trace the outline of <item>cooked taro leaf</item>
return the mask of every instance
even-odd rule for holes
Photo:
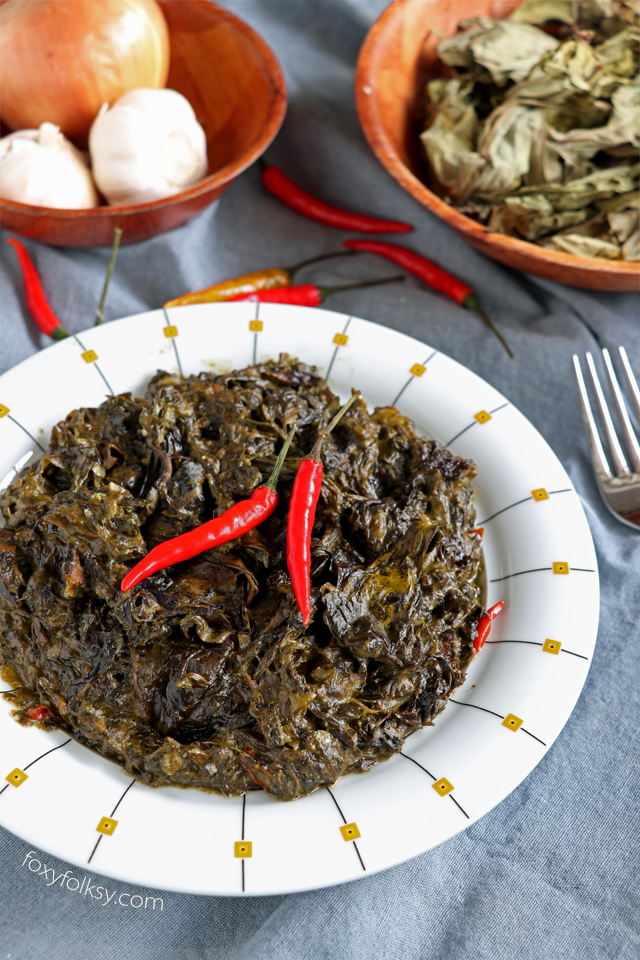
[[[0,657],[24,687],[16,697],[18,718],[27,723],[27,705],[43,702],[56,714],[58,725],[147,784],[196,787],[233,796],[260,787],[281,800],[303,796],[351,771],[363,771],[402,749],[404,739],[440,713],[474,655],[472,641],[482,609],[479,598],[480,546],[474,534],[471,486],[475,466],[417,435],[410,421],[393,408],[368,409],[358,400],[324,444],[325,477],[312,538],[312,621],[305,629],[293,596],[286,565],[287,505],[299,460],[309,453],[321,425],[338,410],[339,401],[310,367],[283,356],[280,360],[218,376],[206,373],[183,380],[160,371],[142,401],[127,395],[110,398],[98,408],[75,410],[53,430],[51,451],[14,481],[0,498],[7,526],[0,534]],[[124,575],[155,543],[191,529],[246,496],[267,479],[291,423],[299,426],[279,482],[280,503],[272,517],[252,533],[156,574],[125,595],[118,587]]]

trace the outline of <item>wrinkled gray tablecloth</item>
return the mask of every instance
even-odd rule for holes
[[[409,278],[401,289],[383,287],[335,296],[330,306],[404,331],[457,358],[504,392],[538,428],[560,458],[580,492],[596,544],[602,584],[602,609],[597,650],[584,691],[563,733],[541,763],[500,806],[450,842],[395,869],[340,887],[284,897],[237,899],[163,894],[163,911],[105,910],[70,891],[46,887],[42,879],[21,866],[29,846],[0,830],[0,957],[15,960],[187,960],[225,958],[379,960],[581,960],[640,957],[638,729],[638,685],[640,536],[615,522],[601,506],[593,480],[571,375],[571,354],[598,347],[587,324],[605,346],[624,344],[640,374],[640,310],[636,294],[589,293],[519,275],[478,254],[404,193],[377,164],[360,131],[352,94],[354,64],[367,27],[385,6],[384,0],[227,0],[226,6],[254,26],[272,46],[284,67],[291,97],[286,122],[268,156],[309,189],[338,204],[413,222],[418,230],[406,241],[473,284],[517,352],[512,363],[478,319]],[[301,218],[262,192],[256,168],[248,170],[213,208],[183,228],[121,251],[107,309],[113,318],[159,306],[171,296],[264,266],[283,265],[339,247],[344,235]],[[71,331],[90,326],[109,254],[107,250],[65,250],[28,243],[54,307]],[[5,370],[46,345],[27,316],[15,256],[0,243],[0,371]],[[327,282],[352,278],[353,264],[339,261],[314,274]],[[360,259],[357,276],[383,276],[389,267],[374,258]],[[65,870],[66,865],[43,853],[44,863]]]

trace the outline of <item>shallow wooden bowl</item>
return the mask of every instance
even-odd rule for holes
[[[357,109],[366,137],[381,163],[404,189],[463,236],[481,252],[511,267],[570,285],[597,290],[632,291],[639,288],[640,264],[579,257],[493,232],[451,207],[425,186],[426,168],[421,155],[419,114],[426,80],[446,75],[435,51],[440,38],[455,33],[458,20],[481,15],[505,17],[519,4],[519,0],[395,0],[369,31],[359,55],[355,83]]]
[[[171,56],[167,86],[180,92],[188,99],[206,133],[210,174],[195,185],[169,198],[149,203],[126,206],[106,206],[83,210],[59,210],[0,200],[0,222],[3,228],[46,243],[63,246],[111,246],[115,226],[123,229],[122,243],[136,242],[184,224],[226,190],[236,177],[262,154],[277,134],[286,111],[286,88],[280,68],[272,52],[256,33],[240,20],[208,0],[159,0],[169,27]]]

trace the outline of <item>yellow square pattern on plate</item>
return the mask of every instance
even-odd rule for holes
[[[566,562],[553,562],[553,574],[569,574],[569,564]]]
[[[502,723],[502,725],[516,732],[522,724],[522,720],[513,714],[509,713],[505,718]]]
[[[249,327],[250,331],[254,332],[258,332],[262,331],[263,327],[262,321],[258,320],[253,320],[249,322]]]
[[[347,344],[348,340],[348,336],[343,333],[336,333],[333,339],[333,343],[339,346],[343,346]]]
[[[252,858],[252,842],[248,841],[239,841],[234,843],[234,854],[236,858]]]
[[[4,405],[0,404],[0,418],[5,416],[10,412],[10,408],[9,408]]]
[[[28,775],[18,768],[15,768],[5,779],[14,786],[18,787],[28,779]]]
[[[178,330],[176,326],[170,326],[172,325],[164,327],[164,335],[168,338],[172,338],[178,336]]]
[[[547,638],[543,645],[543,652],[554,654],[559,654],[561,647],[561,643],[555,640]]]
[[[533,499],[537,501],[541,501],[544,500],[549,499],[549,495],[545,488],[539,488],[531,491]]]
[[[345,841],[350,841],[358,839],[361,835],[356,823],[350,823],[340,827],[340,830]]]
[[[442,777],[432,785],[435,790],[442,796],[446,796],[446,795],[454,790],[453,786],[446,778]]]
[[[416,377],[420,377],[426,372],[426,368],[423,364],[416,363],[411,367],[409,372]]]
[[[491,415],[485,410],[482,410],[475,414],[474,413],[474,417],[481,425],[487,422],[491,419]]]
[[[118,823],[118,821],[108,817],[102,817],[96,829],[96,831],[109,836],[113,835],[113,834]]]
[[[98,358],[97,354],[92,350],[87,350],[81,354],[82,358],[86,363],[90,363],[95,362]]]

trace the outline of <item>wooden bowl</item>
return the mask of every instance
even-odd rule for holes
[[[458,21],[480,15],[502,18],[519,5],[519,0],[395,0],[369,31],[359,55],[355,81],[356,103],[364,133],[380,162],[405,190],[464,237],[478,250],[502,263],[528,273],[582,288],[616,291],[633,291],[639,288],[640,264],[575,256],[564,252],[550,250],[528,242],[493,232],[451,207],[425,186],[426,166],[421,154],[419,112],[427,79],[447,75],[435,52],[440,39],[455,32]]]
[[[184,224],[224,192],[238,175],[255,161],[274,139],[282,123],[286,109],[286,88],[280,68],[272,52],[256,33],[240,20],[208,0],[159,0],[169,28],[170,42],[170,67],[167,86],[180,92],[189,100],[206,135],[210,175],[184,191],[162,200],[127,206],[105,206],[82,210],[61,210],[0,200],[0,222],[3,228],[45,243],[63,246],[108,246],[112,245],[115,226],[123,229],[122,243],[134,243]]]

